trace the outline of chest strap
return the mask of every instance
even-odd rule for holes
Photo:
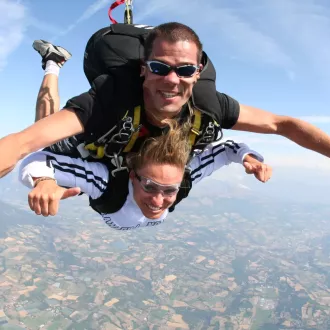
[[[123,125],[120,127],[115,126],[109,131],[95,142],[85,145],[85,149],[92,152],[92,157],[98,159],[103,158],[106,154],[105,150],[109,144],[118,144],[118,154],[120,153],[123,146],[126,145],[123,152],[129,152],[133,147],[139,135],[139,130],[141,115],[141,106],[134,107],[133,119],[128,117],[127,118],[128,110],[125,115],[121,121]],[[108,156],[111,158],[111,155],[106,155]],[[117,134],[116,132],[117,127]]]

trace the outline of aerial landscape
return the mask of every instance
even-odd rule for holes
[[[330,269],[329,254],[330,224],[327,220],[330,210],[326,205],[307,205],[303,203],[279,202],[267,197],[255,197],[253,190],[228,190],[212,199],[205,192],[203,198],[198,198],[199,193],[193,195],[160,226],[131,231],[119,231],[111,229],[95,214],[88,210],[88,203],[83,196],[64,204],[59,216],[47,218],[37,217],[26,209],[23,202],[1,202],[2,232],[0,242],[0,324],[2,329],[232,329],[330,329]],[[312,212],[313,206],[318,212]]]

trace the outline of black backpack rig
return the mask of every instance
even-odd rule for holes
[[[106,74],[114,77],[115,81],[120,81],[124,79],[140,80],[141,65],[144,54],[144,43],[148,34],[153,27],[147,25],[133,24],[132,0],[118,0],[109,8],[109,17],[113,24],[99,30],[93,34],[87,43],[84,55],[84,72],[91,86],[98,77]],[[194,87],[191,102],[193,112],[191,120],[192,124],[189,140],[192,150],[192,155],[202,151],[207,144],[222,139],[222,131],[220,125],[219,102],[216,95],[216,88],[215,84],[216,76],[215,68],[204,51],[202,58],[203,69],[198,80]],[[127,177],[127,170],[123,155],[131,151],[139,135],[141,112],[141,106],[133,109],[128,109],[119,122],[106,133],[95,141],[88,143],[83,147],[93,159],[100,159],[109,158],[107,162],[114,181],[120,180]],[[90,204],[98,213],[112,213],[121,208],[123,199],[118,203],[107,203],[109,197],[118,194],[109,186],[109,194],[106,193],[99,199]],[[188,195],[191,188],[190,171],[186,169],[183,188],[179,191],[176,204]],[[111,12],[116,6],[126,3],[124,18],[125,23],[117,23],[111,16]],[[127,196],[126,187],[122,193]],[[112,180],[112,187],[117,186]],[[174,205],[170,210],[174,211]]]
[[[144,25],[133,25],[121,23],[116,23],[102,29],[93,34],[87,43],[84,55],[84,72],[91,85],[95,79],[102,75],[107,74],[113,76],[116,82],[123,79],[140,80],[140,73],[143,56],[145,38],[153,27]],[[219,102],[216,95],[216,89],[215,85],[216,73],[213,65],[204,51],[202,60],[203,68],[200,78],[194,87],[191,102],[193,110],[191,132],[189,139],[193,150],[201,150],[208,144],[221,138],[221,129],[219,124]],[[107,149],[118,155],[122,152],[126,153],[131,150],[139,134],[141,111],[140,106],[126,111],[119,123],[96,141],[88,144],[85,148],[88,149],[93,157],[99,159],[105,156],[112,157]],[[117,149],[112,145],[117,144]]]

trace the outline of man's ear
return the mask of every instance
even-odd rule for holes
[[[199,67],[197,75],[196,74],[197,80],[200,79],[200,75],[203,69],[203,64],[199,64]]]
[[[193,83],[194,84],[196,84],[200,78],[200,74],[203,69],[203,65],[201,64],[200,63],[198,71],[195,75],[195,79]]]
[[[141,65],[140,77],[146,76],[145,75],[146,69],[146,66],[145,65]]]

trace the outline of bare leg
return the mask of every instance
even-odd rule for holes
[[[42,68],[46,71],[41,85],[39,91],[36,104],[36,109],[35,122],[59,111],[60,103],[60,99],[58,89],[58,79],[59,71],[66,61],[71,58],[71,54],[64,48],[59,46],[55,46],[48,42],[43,40],[37,40],[33,42],[33,47],[42,57]]]
[[[44,76],[39,91],[36,104],[35,122],[36,122],[59,111],[60,109],[60,100],[58,88],[58,80],[59,72],[65,62],[71,58],[71,54],[64,48],[60,46],[56,46],[44,40],[35,40],[32,47],[42,56],[42,67],[45,71]],[[53,153],[69,155],[73,157],[82,157],[78,147],[81,142],[78,136],[72,136],[49,146],[47,149]]]
[[[55,113],[55,112],[59,111],[60,99],[58,89],[58,76],[54,74],[48,74],[44,76],[38,95],[37,99],[36,108],[35,122],[50,115]]]

